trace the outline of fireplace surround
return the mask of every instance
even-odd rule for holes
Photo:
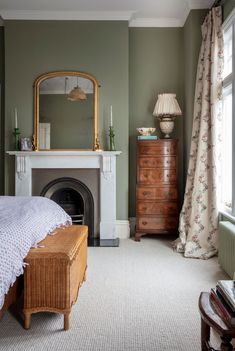
[[[122,153],[119,151],[73,151],[70,150],[66,151],[7,151],[9,155],[15,156],[15,195],[20,196],[32,196],[32,184],[33,170],[38,169],[97,169],[99,172],[99,232],[100,246],[118,246],[119,239],[117,235],[116,220],[116,157]]]

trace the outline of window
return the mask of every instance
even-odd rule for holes
[[[222,211],[235,216],[235,193],[234,195],[235,187],[235,152],[232,150],[235,150],[235,112],[234,108],[235,104],[235,47],[235,12],[234,10],[224,24],[224,60],[223,83],[223,111],[222,144],[222,195],[221,199],[222,201]]]
[[[222,146],[222,203],[225,210],[231,212],[232,208],[232,85],[230,85],[223,89],[223,114],[224,118],[223,120],[222,141],[223,139]]]
[[[228,76],[228,75],[232,73],[232,39],[233,29],[230,25],[228,29],[224,31],[224,73],[223,71],[224,78]]]

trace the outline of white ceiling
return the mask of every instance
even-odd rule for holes
[[[0,16],[4,19],[18,19],[71,20],[129,20],[129,26],[145,27],[147,26],[160,27],[183,26],[190,10],[208,8],[212,6],[215,0],[0,0]]]

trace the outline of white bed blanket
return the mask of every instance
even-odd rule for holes
[[[71,217],[58,205],[55,202],[44,197],[32,197],[10,196],[0,196],[0,310],[4,303],[4,296],[15,281],[17,277],[23,273],[24,265],[24,261],[23,261],[31,247],[35,247],[39,241],[43,240],[47,234],[51,233],[57,228],[61,226],[71,225]]]

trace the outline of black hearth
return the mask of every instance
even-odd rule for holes
[[[97,245],[97,240],[94,236],[94,202],[92,194],[88,187],[80,181],[73,178],[63,177],[54,180],[47,184],[42,190],[41,195],[49,198],[54,201],[58,204],[71,216],[73,224],[83,224],[88,226],[88,245],[91,246]]]

